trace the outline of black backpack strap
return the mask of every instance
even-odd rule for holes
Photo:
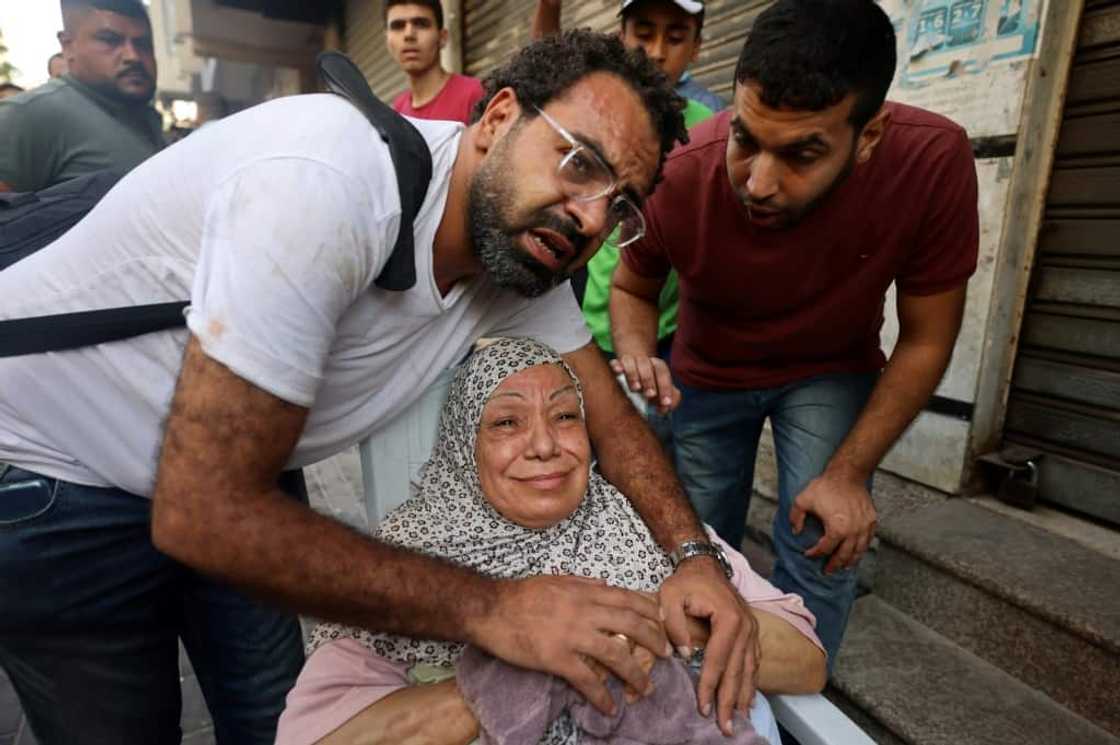
[[[431,156],[426,142],[414,126],[375,96],[359,70],[346,56],[336,52],[324,52],[318,59],[319,70],[329,90],[346,98],[361,110],[388,146],[396,174],[402,212],[398,236],[390,257],[373,284],[382,289],[404,292],[416,283],[413,223],[426,195],[432,172]],[[185,324],[183,310],[189,304],[185,301],[179,301],[18,319],[0,320],[0,357],[5,357],[62,350],[117,341],[139,335],[179,327]]]
[[[330,51],[319,54],[317,61],[318,69],[328,90],[349,99],[367,118],[388,146],[396,175],[401,205],[401,216],[398,236],[389,259],[375,281],[376,286],[383,289],[401,291],[409,289],[416,283],[413,224],[426,195],[432,172],[431,156],[426,142],[414,126],[373,94],[363,75],[350,59],[338,52]]]
[[[189,303],[178,301],[15,319],[0,321],[0,357],[5,357],[63,350],[115,341],[143,334],[175,328],[186,324],[183,311]]]

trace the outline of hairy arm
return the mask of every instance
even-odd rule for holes
[[[317,745],[467,745],[479,735],[478,722],[460,694],[455,679],[433,685],[412,686],[401,689],[372,704],[334,731],[319,741]]]
[[[296,443],[307,417],[307,410],[266,393],[207,356],[194,336],[189,341],[167,424],[153,499],[152,538],[158,549],[198,570],[247,589],[295,611],[376,630],[421,637],[469,641],[514,664],[563,677],[603,711],[611,710],[610,694],[585,661],[592,658],[641,691],[649,680],[633,658],[609,642],[610,634],[623,633],[664,654],[667,643],[659,621],[657,603],[640,595],[579,578],[538,577],[514,581],[495,581],[441,561],[382,544],[294,502],[274,486]]]
[[[866,551],[874,534],[876,514],[865,484],[881,460],[932,395],[949,362],[962,319],[967,287],[962,287],[929,296],[898,295],[900,330],[898,342],[862,413],[831,459],[824,473],[816,479],[796,498],[790,518],[796,532],[801,530],[806,512],[817,514],[825,525],[825,536],[805,554],[809,556],[833,554],[826,571],[854,565]]]
[[[482,615],[495,599],[495,583],[448,564],[379,543],[297,503],[276,488],[277,478],[300,436],[308,410],[284,401],[249,383],[206,355],[193,336],[187,347],[164,438],[153,501],[152,536],[156,547],[197,570],[251,590],[297,611],[369,628],[441,638],[461,638],[468,619]],[[442,587],[462,587],[461,601],[450,605],[439,602]]]

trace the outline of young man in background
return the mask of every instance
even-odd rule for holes
[[[686,99],[703,105],[714,112],[724,109],[725,101],[695,81],[687,71],[687,67],[695,61],[701,46],[701,35],[705,11],[704,3],[699,0],[623,0],[619,14],[621,19],[620,38],[628,48],[641,47],[647,54],[675,84],[675,91]],[[560,31],[562,0],[538,0],[532,27],[532,38],[537,39]]]
[[[387,48],[409,79],[409,87],[393,100],[393,108],[403,115],[416,118],[457,121],[467,125],[475,104],[484,94],[478,79],[445,70],[440,61],[440,51],[448,41],[448,32],[444,26],[443,12],[439,0],[386,0],[384,14]]]

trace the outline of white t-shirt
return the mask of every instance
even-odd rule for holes
[[[534,301],[497,288],[484,275],[459,283],[442,298],[433,279],[432,242],[444,209],[462,125],[414,120],[432,150],[433,178],[414,224],[417,284],[406,292],[385,291],[371,286],[396,241],[400,212],[398,190],[388,151],[361,113],[336,95],[316,94],[274,100],[213,124],[143,163],[122,180],[84,220],[55,243],[0,273],[0,319],[190,298],[187,323],[207,354],[253,384],[287,401],[310,408],[310,419],[288,465],[295,468],[326,458],[365,437],[407,406],[445,369],[462,359],[479,336],[533,336],[566,354],[591,340],[567,282]],[[62,479],[150,495],[163,428],[188,333],[180,329],[72,351],[0,359],[0,460]]]

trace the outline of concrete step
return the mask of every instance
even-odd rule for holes
[[[1045,743],[1049,745],[1120,745],[1120,739],[1064,708],[1045,695],[910,618],[872,594],[857,600],[831,682],[842,694],[907,745],[1008,745],[1014,743]]]
[[[1012,519],[958,498],[927,507],[885,524],[881,530],[873,589],[877,597],[1116,736],[1120,736],[1120,561],[1046,530]]]

